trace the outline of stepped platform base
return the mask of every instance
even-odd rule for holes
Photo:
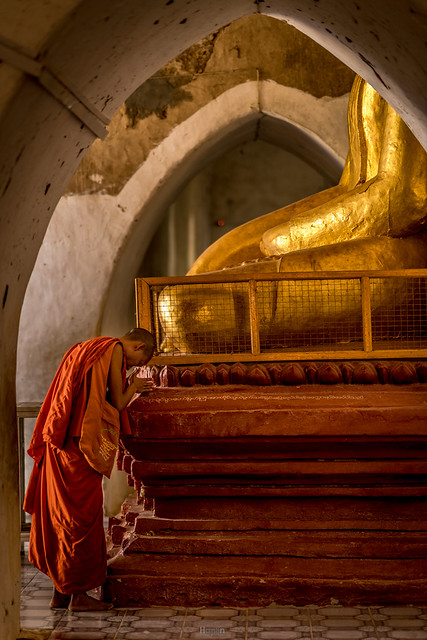
[[[122,465],[138,491],[123,504],[121,516],[110,521],[111,542],[106,594],[118,606],[249,606],[325,604],[336,602],[346,605],[426,604],[427,584],[427,389],[425,383],[405,386],[376,385],[281,387],[251,387],[244,385],[160,389],[132,404],[131,418],[134,436],[126,438]]]

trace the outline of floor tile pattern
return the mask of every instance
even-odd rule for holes
[[[157,607],[137,609],[117,609],[105,612],[72,613],[67,610],[50,610],[49,605],[52,588],[49,579],[31,566],[26,559],[22,559],[21,638],[48,640],[213,640],[345,640],[427,640],[427,593],[425,607],[396,606],[390,607],[343,607],[338,605],[322,607],[313,606],[299,607],[288,606],[244,609],[234,608],[199,608],[195,609]]]

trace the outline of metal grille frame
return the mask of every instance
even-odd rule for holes
[[[427,354],[427,269],[391,271],[357,271],[249,274],[250,276],[218,274],[160,278],[137,278],[135,282],[137,326],[150,330],[156,336],[157,352],[152,364],[188,364],[204,362],[268,361],[340,359],[426,358]],[[162,297],[166,296],[172,333],[183,319],[195,331],[186,333],[184,349],[159,352],[169,327],[162,326],[159,315]],[[210,326],[212,315],[217,318],[217,326]]]

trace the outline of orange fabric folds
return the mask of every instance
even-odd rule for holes
[[[50,577],[58,591],[67,594],[84,592],[103,584],[106,574],[106,547],[103,520],[102,474],[110,475],[114,462],[120,431],[120,418],[126,418],[126,412],[119,413],[106,399],[109,370],[113,348],[119,340],[111,338],[97,338],[73,346],[65,355],[49,389],[37,420],[28,452],[35,460],[24,502],[24,510],[32,515],[29,552],[30,561]],[[126,366],[124,361],[122,373],[124,386]]]
[[[81,426],[80,448],[90,465],[100,473],[110,477],[118,447],[120,430],[120,415],[117,409],[106,400],[106,390],[108,374],[114,343],[108,349],[104,356],[92,365],[90,391],[85,412]]]
[[[89,465],[80,451],[77,438],[70,438],[64,449],[60,450],[47,443],[43,463],[40,467],[35,464],[29,484],[32,489],[32,523],[30,536],[29,561],[50,577],[56,589],[65,594],[81,593],[102,585],[105,580],[107,559],[103,520],[102,476]]]
[[[49,442],[60,449],[63,447],[68,434],[70,424],[79,398],[81,407],[85,409],[85,399],[90,387],[90,372],[94,364],[111,348],[117,343],[117,339],[101,337],[77,344],[72,347],[66,352],[51,384],[40,411],[29,447],[28,453],[38,464],[42,460],[45,448],[45,443]]]
[[[108,373],[113,349],[118,339],[100,337],[74,345],[65,355],[52,382],[39,414],[28,451],[38,465],[44,456],[45,443],[49,442],[61,450],[69,436],[81,436],[81,448],[89,463],[101,473],[110,476],[114,461],[113,444],[117,447],[120,427],[123,433],[130,433],[130,429],[126,409],[119,413],[106,399]],[[124,361],[122,374],[124,386],[126,366]]]

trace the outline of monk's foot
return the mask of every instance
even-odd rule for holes
[[[109,610],[113,608],[113,604],[105,602],[92,597],[85,593],[78,594],[73,594],[70,602],[68,608],[71,611],[79,612],[80,611],[100,611]]]
[[[50,608],[66,608],[69,606],[71,599],[71,595],[61,593],[54,587],[52,598],[50,602]]]

